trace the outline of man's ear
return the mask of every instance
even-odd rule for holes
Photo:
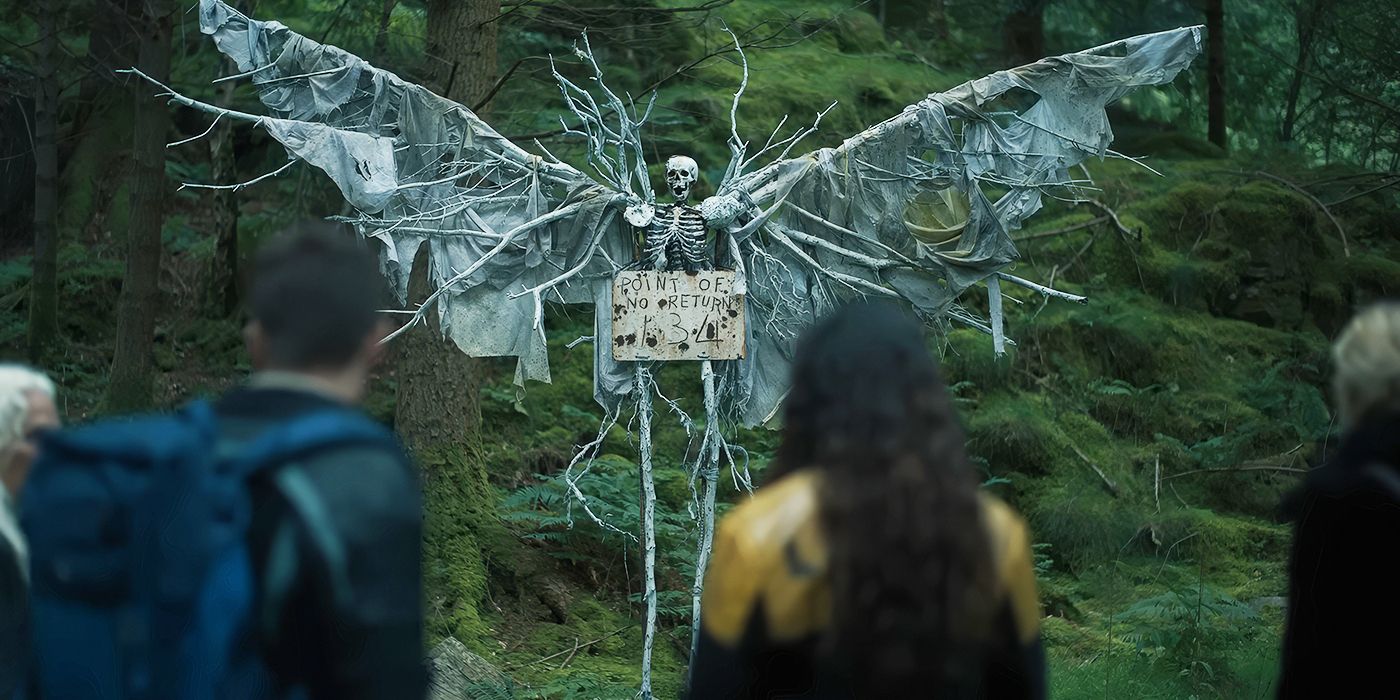
[[[258,321],[254,320],[249,322],[245,327],[243,332],[246,348],[249,355],[251,364],[255,371],[267,368],[269,351],[266,333]]]

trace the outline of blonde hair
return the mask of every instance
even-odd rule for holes
[[[1370,413],[1400,408],[1400,302],[1385,302],[1373,305],[1358,313],[1349,323],[1333,346],[1332,353],[1335,368],[1334,385],[1342,427],[1353,428]]]
[[[35,369],[20,364],[0,364],[0,455],[6,454],[23,436],[24,425],[28,417],[30,406],[29,392],[41,393],[52,399],[56,394],[55,386],[49,378]],[[4,469],[9,460],[0,461],[0,469]]]

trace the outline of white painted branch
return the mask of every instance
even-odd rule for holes
[[[695,659],[701,627],[701,604],[704,579],[713,542],[715,519],[715,506],[721,443],[718,398],[715,386],[715,377],[711,361],[705,360],[702,364],[702,377],[706,415],[706,441],[704,445],[709,452],[700,456],[706,467],[700,475],[704,488],[699,517],[699,541],[696,562],[694,583],[692,589],[692,637],[690,658]]]
[[[175,142],[168,143],[166,147],[171,148],[186,144],[200,139],[208,135],[216,127],[223,115],[218,113],[212,121],[207,129],[203,132],[196,136]]]
[[[896,257],[908,265],[917,266],[914,261],[892,247],[881,242],[862,235],[848,228],[839,225],[786,200],[784,200],[786,206],[801,215],[832,230],[855,238],[878,248]]]
[[[1002,304],[1002,296],[998,276],[990,276],[986,281],[989,297],[989,303],[990,323],[993,341],[994,353],[998,356],[1005,355],[1004,319]]]
[[[602,423],[596,438],[581,447],[568,464],[562,478],[570,491],[572,498],[569,502],[568,516],[570,527],[572,527],[572,501],[576,500],[593,522],[601,528],[620,534],[636,542],[637,538],[634,534],[626,532],[607,522],[596,514],[590,507],[587,499],[577,485],[577,481],[587,473],[589,467],[585,467],[584,472],[577,477],[573,477],[573,469],[581,461],[586,459],[589,466],[611,428],[616,424],[616,414],[610,411]]]
[[[861,289],[884,296],[895,297],[900,296],[894,291],[864,279],[828,269],[819,263],[804,251],[790,238],[776,227],[770,226],[768,230],[775,240],[786,247],[810,266],[815,272],[847,286],[854,290]]]
[[[278,176],[300,161],[301,160],[291,160],[276,170],[245,182],[231,185],[217,185],[194,183],[184,183],[177,189],[191,188],[221,190],[230,190],[237,191],[266,179]]]
[[[1003,272],[998,272],[996,276],[1001,279],[1032,290],[1044,295],[1082,304],[1087,303],[1087,297],[1069,293],[1049,287]]]
[[[264,117],[243,112],[220,107],[183,96],[169,87],[134,67],[116,71],[117,73],[132,74],[166,91],[164,95],[172,102],[214,115],[221,115],[256,124],[263,121]]]
[[[274,67],[276,63],[272,62],[246,72],[219,78],[212,81],[213,84],[236,80],[252,76]]]
[[[386,336],[380,343],[386,343],[404,333],[414,325],[422,320],[430,307],[455,284],[470,277],[501,252],[520,235],[527,231],[577,213],[588,200],[561,207],[517,226],[504,234],[496,246],[475,261],[464,270],[445,282],[424,300],[419,309],[408,323]]]
[[[644,599],[646,604],[641,684],[640,694],[641,700],[653,700],[651,683],[652,657],[656,631],[657,611],[655,522],[655,507],[656,499],[652,468],[652,378],[646,362],[638,362],[635,369],[634,390],[638,406],[639,426],[639,442],[642,497],[642,517],[644,564]]]

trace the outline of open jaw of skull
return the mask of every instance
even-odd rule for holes
[[[677,202],[685,203],[688,199],[693,186],[698,178],[698,166],[695,160],[686,156],[677,155],[669,158],[666,164],[666,181],[671,193]]]

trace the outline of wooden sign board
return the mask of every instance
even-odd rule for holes
[[[740,359],[745,354],[744,297],[733,293],[735,273],[713,271],[690,274],[682,272],[631,271],[619,273],[613,282],[612,346],[614,359],[620,361],[656,360],[667,361]]]

